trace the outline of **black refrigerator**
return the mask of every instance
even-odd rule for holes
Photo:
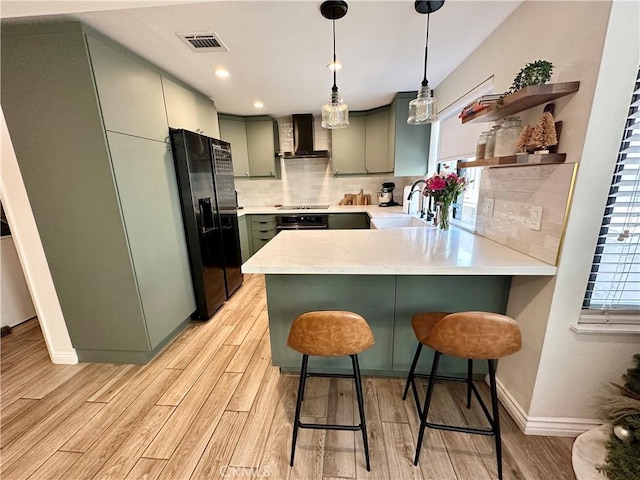
[[[170,129],[171,142],[178,184],[196,304],[196,310],[192,315],[192,319],[207,320],[242,284],[240,241],[239,236],[236,200],[230,144],[221,140],[210,138],[184,129]]]

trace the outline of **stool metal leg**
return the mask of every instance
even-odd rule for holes
[[[422,347],[422,343],[419,342],[412,363],[407,379],[402,399],[405,400],[409,390],[410,384],[414,382],[415,380],[414,374],[421,351]]]
[[[361,377],[357,355],[351,355],[357,397],[360,419],[360,425],[362,432],[367,471],[370,471],[370,467],[369,450],[365,416]]]
[[[417,466],[424,435],[425,428],[426,426],[428,413],[436,380],[437,371],[439,360],[442,354],[441,352],[435,351],[433,361],[430,378],[422,414],[420,416],[420,427],[416,451],[414,462],[414,466]]]
[[[471,405],[472,382],[473,370],[473,361],[472,359],[468,359],[467,364],[468,364],[467,381],[467,408],[469,409]]]
[[[497,395],[496,380],[495,376],[496,370],[496,360],[493,359],[488,360],[490,384],[493,419],[493,426],[495,438],[496,454],[497,459],[498,479],[502,480],[503,476],[502,467],[502,458],[501,439],[499,417],[499,407]]]
[[[296,446],[298,431],[300,423],[300,413],[303,396],[305,387],[307,372],[308,355],[304,354],[302,358],[302,362],[298,392],[297,397],[295,414],[293,428],[292,446],[291,453],[290,466],[293,466]]]

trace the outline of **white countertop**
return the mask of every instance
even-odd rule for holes
[[[282,231],[242,266],[243,273],[286,274],[347,274],[370,275],[555,275],[556,267],[540,261],[485,238],[452,226],[449,231],[440,231],[434,227],[373,230],[330,230]],[[403,216],[399,207],[360,206],[356,207],[336,207],[345,211],[367,211],[355,209],[378,209],[372,212],[390,216]],[[269,213],[249,210],[245,213]],[[328,213],[336,212],[333,207]]]
[[[343,213],[368,213],[371,218],[394,217],[403,216],[407,215],[402,212],[402,206],[388,207],[380,207],[377,205],[350,205],[346,206],[336,205],[332,205],[324,209],[282,209],[278,207],[261,206],[257,207],[244,207],[238,210],[238,217],[249,214],[320,214]]]

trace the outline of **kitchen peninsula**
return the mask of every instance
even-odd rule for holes
[[[416,344],[410,321],[412,314],[421,311],[449,311],[482,310],[505,313],[511,280],[514,275],[553,276],[557,268],[482,237],[455,227],[443,232],[430,226],[414,228],[394,228],[379,230],[345,230],[285,231],[280,233],[243,265],[243,273],[265,273],[273,364],[285,370],[298,370],[300,364],[299,355],[285,345],[291,321],[299,314],[311,310],[351,310],[363,315],[371,326],[377,344],[361,355],[361,369],[370,374],[403,375],[408,371]],[[322,366],[324,370],[349,371],[348,358],[312,358],[309,366]],[[464,373],[467,363],[448,357],[442,370],[451,373]],[[391,211],[369,206],[369,213],[374,223],[378,213],[389,217]],[[431,361],[430,355],[422,355],[420,368],[428,368]]]

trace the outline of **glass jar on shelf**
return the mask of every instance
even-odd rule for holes
[[[487,158],[485,153],[488,134],[490,132],[486,131],[481,133],[476,145],[476,149],[475,160],[479,160]]]
[[[512,116],[504,119],[496,133],[494,156],[497,157],[515,155],[517,151],[516,144],[522,128],[520,117]]]
[[[487,141],[485,149],[485,158],[494,158],[495,147],[496,133],[500,126],[500,122],[492,127],[487,136]]]

